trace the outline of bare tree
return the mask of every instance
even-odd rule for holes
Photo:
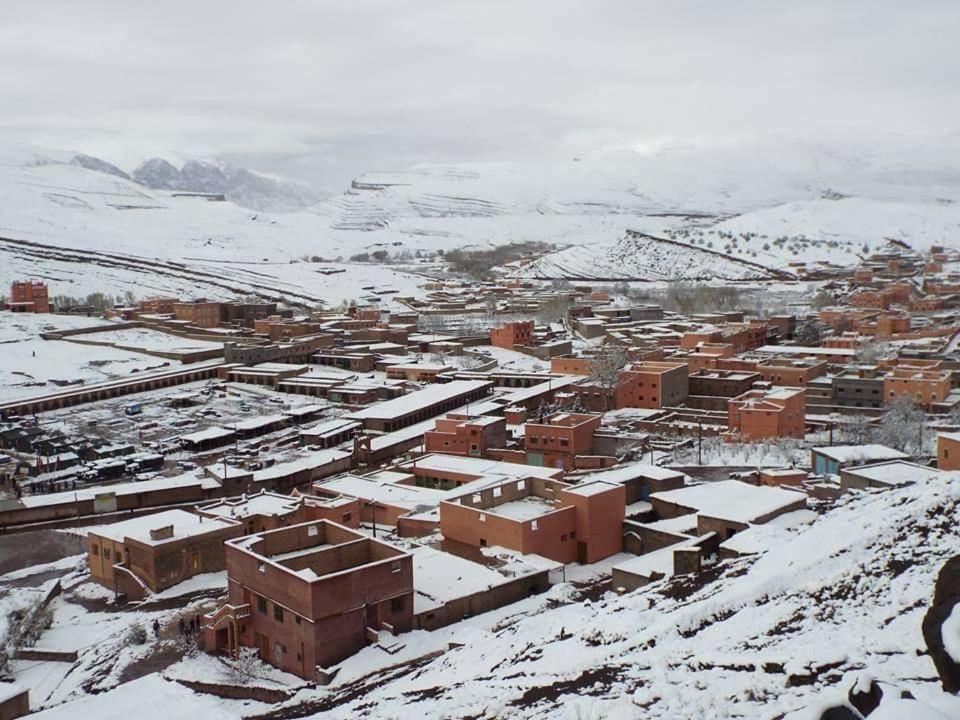
[[[873,364],[891,354],[891,349],[888,343],[876,340],[872,340],[859,349],[857,355],[858,361],[866,363]]]
[[[869,443],[871,438],[871,425],[867,416],[863,415],[853,415],[843,426],[842,434],[846,442],[852,445],[860,445]]]
[[[262,662],[256,649],[251,647],[241,647],[238,652],[236,657],[227,661],[230,679],[238,685],[247,685],[256,677],[262,666]]]
[[[589,365],[591,374],[590,381],[601,389],[603,398],[603,407],[605,411],[609,409],[609,397],[618,385],[620,377],[620,371],[627,362],[627,352],[625,348],[610,342],[606,342],[598,348],[595,354],[591,359]]]
[[[876,436],[881,443],[889,447],[912,454],[920,454],[923,450],[923,425],[925,414],[922,408],[911,397],[903,395],[894,400],[880,422]]]

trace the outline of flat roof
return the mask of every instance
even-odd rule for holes
[[[220,489],[220,484],[216,479],[202,477],[195,474],[191,474],[143,481],[134,481],[109,485],[91,486],[80,489],[47,494],[23,496],[19,502],[25,507],[29,508],[92,500],[98,495],[114,493],[118,496],[171,489],[181,487],[198,486],[205,489]]]
[[[620,487],[619,483],[614,483],[601,480],[595,480],[590,482],[579,484],[564,490],[568,493],[588,497],[603,493]]]
[[[351,414],[345,417],[358,420],[373,419],[392,420],[449,400],[455,399],[462,395],[477,391],[492,385],[489,381],[456,380],[449,383],[435,385],[386,402],[379,403]]]
[[[858,467],[846,468],[844,472],[872,481],[887,485],[895,486],[902,485],[926,479],[932,479],[942,474],[939,470],[903,460],[895,460]]]
[[[493,475],[498,475],[511,478],[534,477],[545,479],[555,479],[564,473],[562,469],[505,462],[466,456],[459,456],[434,453],[400,465],[400,468],[413,472],[417,469],[429,471],[444,471],[479,477]]]
[[[262,492],[256,495],[248,496],[244,495],[239,498],[226,498],[216,503],[207,506],[199,507],[203,512],[228,518],[241,519],[257,515],[270,516],[279,516],[295,511],[302,503],[301,498],[281,495],[274,493]]]
[[[806,501],[806,495],[795,491],[765,486],[756,486],[736,480],[720,480],[686,487],[674,490],[650,494],[651,499],[674,503],[687,507],[693,508],[696,513],[745,523],[752,523],[755,519],[789,506],[799,501]]]
[[[812,448],[812,451],[825,457],[841,462],[857,462],[864,463],[872,461],[908,459],[909,455],[894,449],[878,444],[864,444],[862,445],[843,445]]]
[[[236,524],[221,518],[205,518],[197,514],[181,509],[173,509],[143,516],[108,525],[101,525],[89,529],[90,533],[119,542],[131,539],[150,545],[158,545],[219,531]],[[174,533],[169,537],[157,540],[151,538],[151,531],[163,528],[171,525]]]

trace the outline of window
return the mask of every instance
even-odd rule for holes
[[[563,447],[568,447],[569,445],[569,440],[566,438],[561,438],[560,441],[560,446]]]
[[[484,513],[480,513],[478,516],[479,523],[480,522],[485,522],[485,517],[486,517]]]
[[[265,573],[265,563],[262,561],[258,561],[257,566],[257,571],[261,573]]]
[[[568,539],[568,535],[566,534],[562,534],[560,538],[561,542],[566,542]]]
[[[529,441],[531,444],[535,444],[538,442],[537,437],[538,436],[532,435],[530,436],[529,437]]]
[[[480,538],[479,542],[481,547],[486,547],[487,545],[487,540],[484,538]]]
[[[577,534],[575,530],[570,532],[570,537],[571,539],[575,539],[577,536]]]
[[[274,603],[273,610],[273,616],[275,621],[282,623],[284,622],[284,611],[282,607]]]
[[[95,543],[91,545],[91,550],[92,554],[99,554],[99,546]]]
[[[108,548],[104,547],[103,550],[103,556],[106,560],[110,560],[111,558],[111,550]]]
[[[313,537],[317,536],[318,533],[318,529],[316,525],[312,525],[307,528],[307,532],[308,536]]]
[[[267,610],[267,606],[266,599],[262,597],[258,596],[256,604],[257,604],[257,611],[263,614],[266,614]]]
[[[537,520],[533,520],[532,522],[531,520],[531,530],[533,531],[537,531],[538,529],[538,522]]]
[[[391,613],[396,614],[404,611],[405,607],[405,597],[398,597],[393,599],[392,597],[390,605]]]

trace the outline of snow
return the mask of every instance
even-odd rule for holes
[[[430,407],[480,389],[488,385],[487,381],[456,380],[449,383],[433,385],[429,387],[388,401],[377,403],[367,408],[352,413],[345,417],[356,420],[375,419],[390,420],[402,417],[418,410]]]
[[[236,524],[220,518],[205,518],[194,513],[179,509],[172,509],[90,529],[90,533],[105,537],[121,543],[129,538],[148,545],[160,545],[223,530]],[[163,539],[153,539],[150,532],[168,526],[172,526],[173,532],[171,536]]]
[[[411,550],[413,555],[415,596],[414,601],[414,613],[419,614],[438,607],[451,600],[486,590],[509,580],[496,571],[452,554],[417,544]]]
[[[121,685],[103,694],[88,697],[35,713],[31,717],[40,720],[72,720],[81,717],[91,720],[127,720],[134,715],[146,719],[153,715],[169,720],[191,720],[199,716],[212,720],[233,720],[237,717],[235,709],[228,708],[222,700],[214,696],[195,692],[175,682],[165,680],[156,674],[143,677]]]
[[[749,523],[763,516],[789,506],[806,498],[804,494],[785,489],[763,486],[756,486],[736,480],[724,480],[716,482],[700,484],[674,490],[650,494],[650,498],[694,508],[697,513],[713,517],[717,517],[743,523]]]
[[[555,505],[539,497],[531,495],[521,499],[510,501],[488,508],[478,510],[481,514],[488,513],[519,521],[524,521],[538,518],[548,513],[553,512],[558,509]]]
[[[0,704],[7,701],[20,694],[28,690],[26,688],[14,683],[0,682]]]
[[[953,661],[960,664],[960,602],[952,608],[951,615],[946,618],[941,627],[941,632],[944,648]]]
[[[904,460],[910,458],[906,454],[879,444],[866,444],[862,445],[840,445],[824,447],[814,447],[811,451],[841,463],[849,463],[854,462],[863,463],[890,460]]]
[[[247,496],[235,500],[225,499],[214,504],[200,507],[204,513],[234,519],[245,519],[256,515],[267,516],[282,516],[296,510],[300,505],[302,501],[298,498],[271,493],[265,491],[255,495]]]
[[[19,501],[27,508],[68,503],[83,500],[92,500],[99,494],[114,493],[118,496],[181,487],[197,485],[206,488],[214,489],[220,487],[216,481],[210,478],[198,477],[194,472],[182,475],[110,485],[85,487],[75,490],[47,494],[23,496]]]
[[[608,481],[595,480],[589,482],[581,483],[572,487],[567,489],[566,492],[571,494],[589,497],[615,489],[618,485]]]
[[[0,402],[62,390],[65,384],[88,384],[128,377],[132,373],[173,365],[180,366],[177,362],[110,347],[82,345],[64,340],[43,340],[38,334],[47,330],[83,328],[104,325],[105,321],[95,318],[39,314],[13,313],[0,310]]]
[[[545,479],[557,479],[564,471],[552,468],[505,462],[480,458],[433,453],[399,466],[412,471],[416,468],[426,472],[436,471],[476,477],[498,476],[513,478],[535,477]]]

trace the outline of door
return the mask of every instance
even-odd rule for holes
[[[284,654],[284,648],[279,642],[275,641],[274,644],[274,661],[277,667],[283,668]]]

